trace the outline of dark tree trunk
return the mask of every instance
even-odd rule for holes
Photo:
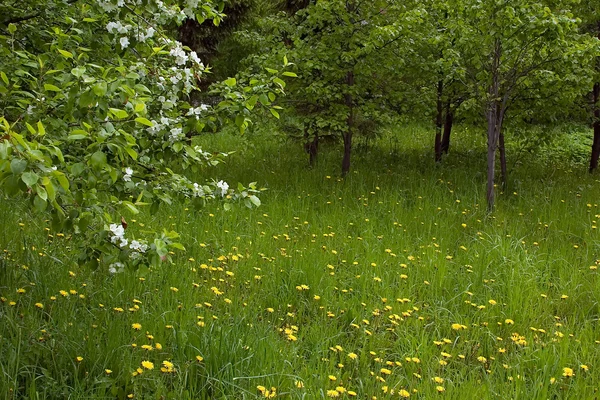
[[[501,182],[503,190],[507,189],[506,188],[507,182],[507,173],[506,154],[504,136],[503,132],[501,131],[501,127],[499,124],[498,129],[500,130],[499,137],[499,144],[498,146],[500,155],[501,177]]]
[[[345,96],[345,104],[348,108],[347,129],[343,136],[344,148],[344,154],[342,164],[342,177],[345,177],[348,173],[350,169],[350,161],[352,145],[352,138],[354,127],[354,107],[352,95],[350,91],[354,83],[354,74],[352,70],[347,72],[346,79],[347,88],[348,92]]]
[[[450,138],[453,125],[453,112],[449,103],[448,104],[446,110],[444,128],[442,140],[441,145],[441,149],[443,153],[448,154],[450,145]]]
[[[435,140],[435,144],[434,148],[435,152],[435,161],[439,163],[442,159],[442,134],[443,112],[443,104],[442,100],[443,90],[443,82],[441,79],[438,83],[437,92],[437,113],[436,117]]]
[[[318,149],[319,137],[318,133],[313,133],[311,141],[311,136],[305,127],[304,135],[305,141],[305,150],[309,155],[309,164],[312,168],[316,163],[318,153]]]
[[[598,167],[598,163],[600,156],[600,89],[600,83],[595,83],[593,90],[593,96],[594,108],[593,117],[594,115],[593,130],[594,132],[592,149],[589,170],[590,173],[595,171]]]

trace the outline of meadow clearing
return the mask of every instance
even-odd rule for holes
[[[172,225],[186,248],[174,255],[174,263],[111,274],[105,264],[94,270],[81,266],[70,250],[77,237],[51,231],[43,217],[28,214],[16,200],[0,200],[0,399],[114,398],[159,399],[353,398],[364,399],[412,398],[421,399],[594,399],[600,397],[600,291],[599,182],[560,145],[546,149],[547,157],[530,157],[509,146],[509,186],[499,196],[494,214],[485,212],[485,137],[473,128],[459,127],[450,155],[439,165],[433,165],[430,132],[417,126],[392,128],[376,141],[356,146],[352,170],[345,180],[339,179],[340,146],[324,146],[317,167],[310,170],[299,144],[264,135],[208,135],[198,140],[204,149],[236,152],[209,174],[232,183],[256,181],[264,189],[261,208],[251,210],[239,205],[226,212],[218,201],[196,211],[181,204],[161,208],[158,214],[125,215],[131,238],[150,226]]]

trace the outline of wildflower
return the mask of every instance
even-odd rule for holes
[[[582,370],[587,372],[589,369],[590,368],[586,365],[581,365],[580,367]]]
[[[566,367],[563,368],[563,374],[561,374],[565,377],[572,377],[574,376],[574,372],[572,368]]]
[[[35,303],[35,307],[40,308],[38,309],[42,309],[44,308],[43,304],[38,302],[39,303]]]
[[[354,353],[349,353],[348,356],[349,358],[354,360],[358,358],[358,355]]]
[[[392,374],[391,373],[391,370],[384,368],[383,368],[380,370],[381,374],[388,375]]]
[[[137,323],[134,323],[133,322],[132,327],[134,330],[138,330],[138,331],[142,328],[141,324]]]
[[[328,377],[330,381],[336,381],[337,379],[338,378],[332,375],[329,375]]]
[[[401,389],[398,393],[401,398],[408,398],[410,397],[410,393],[407,391],[403,389]]]
[[[77,362],[79,362],[83,361],[83,357],[79,356],[77,356],[76,359]]]
[[[438,386],[440,385],[436,386],[436,390],[440,393],[445,392],[445,388],[442,386]]]
[[[161,372],[166,373],[170,373],[175,371],[174,368],[174,364],[166,360],[162,362]]]
[[[113,371],[109,369],[105,369],[105,373],[108,375],[110,375]]]
[[[198,362],[202,362],[204,359],[202,356],[198,355],[197,354],[196,359]]]
[[[340,393],[338,391],[334,390],[327,390],[327,396],[332,398],[336,398],[340,396]]]
[[[146,369],[151,370],[154,368],[154,364],[151,362],[146,360],[141,362],[142,367]]]
[[[20,294],[25,294],[26,292],[27,291],[23,288],[19,288],[18,290],[17,288],[17,293]]]

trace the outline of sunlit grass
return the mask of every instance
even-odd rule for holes
[[[216,203],[197,211],[178,204],[153,216],[126,216],[131,229],[142,229],[141,224],[171,227],[181,233],[187,251],[176,255],[174,264],[111,275],[105,265],[95,272],[79,266],[69,249],[77,239],[47,230],[43,218],[29,218],[15,202],[3,201],[1,209],[0,248],[0,394],[6,398],[192,398],[196,399],[280,397],[285,398],[469,398],[593,399],[600,384],[599,282],[597,267],[600,262],[598,180],[576,165],[542,165],[524,157],[511,170],[509,187],[499,195],[497,212],[489,216],[485,211],[483,138],[471,129],[459,128],[452,152],[442,165],[433,165],[428,132],[408,126],[367,145],[357,145],[352,174],[339,180],[339,149],[325,145],[316,168],[310,170],[298,144],[263,137],[213,136],[201,138],[202,147],[237,151],[213,173],[223,180],[246,183],[256,181],[266,190],[257,211],[238,207],[227,213]]]

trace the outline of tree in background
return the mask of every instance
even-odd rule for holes
[[[456,24],[458,47],[461,53],[461,61],[475,97],[471,103],[484,113],[487,126],[487,182],[486,197],[489,210],[494,209],[495,193],[496,151],[499,151],[502,181],[506,183],[506,157],[502,127],[509,109],[519,97],[526,95],[531,88],[530,84],[534,81],[542,82],[545,88],[568,79],[572,75],[586,74],[584,59],[597,50],[597,44],[578,32],[579,22],[569,11],[558,6],[553,10],[543,4],[526,1],[477,2],[457,1],[452,8],[454,14],[451,20]]]

